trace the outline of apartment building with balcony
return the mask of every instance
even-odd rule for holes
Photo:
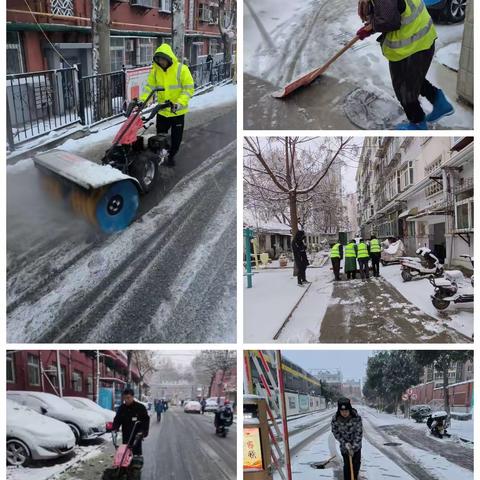
[[[460,256],[464,254],[473,255],[473,137],[373,137],[364,141],[357,172],[358,218],[362,236],[368,238],[373,233],[382,239],[389,238],[402,239],[408,254],[413,255],[416,249],[422,246],[428,247],[446,264],[472,269],[470,262]]]

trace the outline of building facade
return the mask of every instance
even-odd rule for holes
[[[83,76],[92,74],[91,0],[7,0],[7,74],[40,71],[59,68],[77,64]],[[110,35],[111,71],[116,71],[122,68],[150,64],[152,60],[154,50],[164,42],[171,43],[172,21],[171,0],[111,0],[110,5]],[[208,54],[220,61],[223,56],[223,46],[218,24],[218,1],[208,0],[185,0],[185,55],[191,65],[202,63]],[[226,5],[225,23],[228,23],[235,10],[235,0],[229,0]]]
[[[88,398],[94,401],[99,401],[101,396],[110,394],[111,402],[110,409],[119,404],[122,390],[128,385],[129,374],[131,378],[130,386],[137,394],[140,389],[140,374],[133,360],[128,366],[128,358],[126,352],[103,350],[99,351],[53,350],[20,350],[7,352],[6,360],[7,366],[7,390],[39,391],[64,396],[78,396]],[[143,384],[143,392],[147,385]]]
[[[416,249],[423,246],[430,248],[448,266],[460,266],[472,270],[471,262],[461,257],[462,254],[473,255],[473,137],[374,137],[365,139],[357,170],[358,220],[361,235],[366,238],[373,234],[382,239],[390,238],[401,239],[405,245],[408,255],[414,255]]]
[[[473,362],[468,361],[466,362],[456,362],[450,369],[448,373],[448,378],[449,384],[448,389],[449,401],[452,412],[465,413],[470,413],[473,408],[473,393],[474,379]],[[443,383],[443,373],[435,370],[433,366],[429,366],[424,369],[422,383],[413,387],[413,391],[416,395],[416,399],[411,404],[427,404],[436,409],[442,409],[444,400]]]
[[[237,374],[236,367],[232,369],[225,372],[221,370],[217,371],[217,373],[212,382],[210,390],[210,397],[224,397],[228,399],[232,402],[236,402],[237,396]]]

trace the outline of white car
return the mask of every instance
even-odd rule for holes
[[[94,439],[106,432],[106,426],[103,416],[95,412],[90,412],[83,410],[77,409],[61,398],[55,395],[47,393],[31,391],[7,391],[7,398],[13,400],[22,405],[30,408],[36,412],[63,422],[67,424],[72,430],[75,436],[77,443],[81,441]]]
[[[73,451],[76,441],[73,433],[69,426],[62,422],[37,413],[29,408],[7,399],[6,434],[7,438],[6,442],[7,464],[14,466],[25,466],[33,460],[39,460],[54,459],[68,454]]]
[[[113,422],[116,413],[111,410],[106,409],[89,399],[82,397],[66,396],[62,398],[76,408],[89,411],[98,413],[104,417],[105,422]]]
[[[196,401],[188,401],[184,406],[184,412],[189,413],[201,413],[201,406],[200,402]]]
[[[205,411],[208,412],[216,412],[218,408],[219,404],[218,405],[217,397],[212,397],[207,399],[206,400]]]

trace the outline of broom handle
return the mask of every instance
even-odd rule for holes
[[[326,69],[355,44],[360,38],[356,36],[351,40],[340,50],[323,65],[317,69],[312,72],[311,75],[312,76],[316,75],[319,71]]]
[[[352,457],[349,453],[349,458],[350,472],[351,480],[355,480],[354,476],[353,465]]]

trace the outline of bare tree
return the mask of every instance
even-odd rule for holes
[[[194,369],[198,380],[205,385],[209,385],[208,396],[210,396],[214,381],[217,376],[218,372],[221,372],[221,382],[222,384],[226,374],[236,366],[236,352],[232,350],[204,350],[196,357],[192,363]]]
[[[139,396],[141,399],[142,391],[142,387],[145,379],[157,369],[153,351],[135,350],[132,353],[132,359],[136,366],[138,370],[139,374]]]
[[[351,138],[335,137],[326,138],[313,145],[311,137],[272,137],[268,139],[246,136],[244,148],[244,181],[247,186],[248,194],[255,193],[254,202],[262,204],[269,210],[273,206],[273,217],[290,225],[293,236],[301,225],[302,229],[308,221],[312,221],[316,212],[329,211],[332,218],[334,208],[330,207],[342,205],[340,199],[334,198],[332,203],[332,193],[327,187],[339,189],[339,175],[336,181],[328,176],[334,163],[339,174],[343,158],[352,152],[350,145]],[[251,200],[246,199],[245,204],[247,208]]]
[[[219,0],[218,5],[218,25],[223,44],[224,56],[224,62],[228,64],[231,60],[232,45],[236,37],[236,0]]]

